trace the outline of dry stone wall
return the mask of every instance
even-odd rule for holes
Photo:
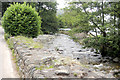
[[[49,41],[50,41],[55,38],[55,36],[47,35],[41,35],[37,37],[39,38],[35,38],[34,41],[39,41],[44,43],[44,46],[42,49],[38,48],[27,47],[24,43],[19,43],[19,40],[14,39],[16,38],[11,38],[10,41],[10,43],[13,43],[14,53],[15,58],[16,56],[16,61],[17,65],[19,68],[19,72],[21,76],[21,78],[101,78],[106,76],[102,74],[102,73],[98,75],[87,67],[88,66],[83,65],[79,62],[78,61],[71,58],[58,53],[56,50],[52,50],[53,53],[45,47]]]

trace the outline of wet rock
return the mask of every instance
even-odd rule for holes
[[[56,69],[55,74],[60,75],[68,75],[71,74],[67,71],[69,70],[57,70]]]
[[[112,60],[115,62],[119,62],[119,59],[117,57]]]

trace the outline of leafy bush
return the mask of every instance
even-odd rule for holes
[[[90,47],[91,49],[91,47],[95,49],[97,49],[95,50],[99,53],[103,53],[102,52],[104,49],[105,53],[101,55],[104,56],[102,55],[114,57],[119,57],[120,59],[120,54],[119,56],[120,52],[119,54],[120,50],[119,40],[120,36],[119,38],[117,31],[118,33],[117,29],[115,32],[108,33],[107,32],[108,36],[104,37],[101,35],[100,35],[97,37],[90,37],[83,40],[85,41],[83,41],[85,45],[85,47]],[[104,48],[101,46],[105,45],[105,47]]]
[[[41,29],[40,25],[41,27],[41,18],[35,10],[35,8],[33,8],[25,3],[23,4],[15,3],[17,4],[12,5],[9,7],[7,9],[3,16],[2,21],[2,25],[5,30],[5,32],[13,36],[21,35],[30,37],[34,37],[38,36],[39,32],[40,34],[41,32],[40,28]]]

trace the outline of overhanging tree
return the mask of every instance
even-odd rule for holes
[[[108,2],[102,1],[104,2],[88,2],[90,3],[80,2],[74,3],[72,4],[76,5],[76,9],[75,11],[77,11],[77,9],[81,9],[81,13],[84,13],[84,17],[86,14],[87,18],[87,20],[90,24],[86,26],[86,29],[85,26],[81,25],[82,29],[85,28],[85,30],[90,29],[88,30],[91,36],[90,37],[85,39],[85,41],[84,39],[85,47],[93,47],[97,52],[102,54],[102,56],[105,56],[120,57],[119,52],[120,54],[120,36],[119,38],[120,31],[119,24],[120,24],[119,20],[120,22],[119,13],[120,13],[119,10],[120,8],[119,3],[114,3]],[[71,14],[75,10],[71,10],[72,11],[68,13]],[[85,20],[81,18],[83,17],[78,17],[81,19],[84,21],[85,21]],[[81,32],[81,27],[80,30],[76,30]],[[82,23],[83,24],[87,24],[86,23]],[[80,25],[81,23],[79,22]],[[92,33],[94,32],[95,34]],[[73,17],[75,17],[74,15]]]

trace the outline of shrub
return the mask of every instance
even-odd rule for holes
[[[38,36],[39,33],[41,33],[40,27],[41,25],[41,18],[35,10],[35,8],[33,8],[25,3],[23,4],[15,3],[17,4],[14,4],[9,7],[8,7],[3,16],[2,21],[2,25],[5,30],[5,33],[7,33],[13,36],[21,35],[29,37],[34,37]]]
[[[119,38],[118,34],[113,33],[115,32],[112,33],[113,32],[109,33],[108,32],[109,36],[104,37],[101,35],[100,35],[97,37],[90,37],[83,40],[83,41],[85,45],[85,47],[87,47],[91,48],[91,47],[95,49],[97,52],[98,53],[102,53],[100,54],[104,57],[105,56],[110,56],[116,58],[114,57],[119,57],[120,59],[120,52],[119,54],[120,50],[120,46],[119,48],[120,44],[119,46],[119,40],[120,36]],[[102,52],[104,49],[105,53],[103,55]],[[101,46],[105,45],[105,47],[104,48]],[[115,31],[117,32],[117,30]]]

